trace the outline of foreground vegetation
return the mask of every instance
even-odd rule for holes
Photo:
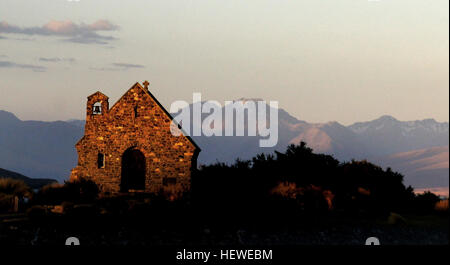
[[[93,182],[83,180],[64,184],[51,184],[33,194],[23,182],[4,181],[0,186],[0,196],[19,197],[29,197],[28,201],[22,203],[22,213],[11,218],[4,218],[0,225],[0,243],[13,242],[20,244],[60,244],[67,236],[80,235],[93,244],[236,244],[360,244],[364,238],[378,234],[391,244],[407,243],[418,244],[448,244],[448,200],[443,200],[431,193],[416,195],[411,187],[404,187],[402,175],[389,169],[385,170],[366,161],[354,161],[341,163],[331,156],[313,153],[305,144],[289,146],[285,152],[272,155],[261,154],[248,161],[237,160],[233,165],[218,163],[202,167],[192,178],[192,190],[184,195],[176,185],[167,186],[158,194],[125,194],[113,197],[99,196],[99,190]]]

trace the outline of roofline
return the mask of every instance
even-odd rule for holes
[[[127,93],[125,93],[112,105],[114,106],[110,107],[110,110],[112,110],[121,100],[125,95]],[[135,84],[130,87],[127,91],[133,88],[137,85],[139,85],[139,84],[137,81]]]
[[[110,98],[103,93],[99,91],[98,91],[92,94],[87,97],[88,99],[92,97],[93,96],[98,93],[102,95],[108,99]]]
[[[180,125],[176,122],[175,122],[173,117],[172,116],[157,99],[153,95],[149,90],[142,87],[140,83],[138,82],[137,82],[132,86],[131,86],[129,90],[137,86],[140,88],[149,95],[164,112],[170,119],[173,123],[174,121],[178,127],[181,131],[184,137],[186,137],[194,146],[200,153],[201,149],[190,136],[186,134],[186,133]],[[112,110],[125,95],[126,93],[109,109]]]
[[[183,134],[183,136],[187,138],[198,150],[200,153],[201,149],[190,136],[186,134],[181,125],[174,121],[174,118],[172,116],[157,99],[153,95],[149,90],[144,88],[137,82],[137,85],[151,96],[152,98],[164,112],[168,115],[172,122],[175,122],[176,124]]]

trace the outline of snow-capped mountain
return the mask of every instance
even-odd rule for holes
[[[192,137],[202,149],[198,159],[198,164],[208,164],[218,161],[231,163],[237,158],[248,159],[261,152],[270,153],[275,150],[284,151],[289,144],[297,144],[302,140],[317,153],[323,153],[330,154],[342,161],[348,161],[352,159],[366,159],[411,175],[405,177],[406,183],[413,183],[419,187],[429,187],[437,185],[449,185],[440,180],[448,179],[448,164],[446,169],[427,168],[426,163],[435,161],[435,159],[422,160],[424,171],[414,171],[411,167],[418,156],[413,155],[397,156],[398,153],[414,154],[415,150],[446,146],[449,145],[449,122],[440,123],[432,119],[413,121],[399,121],[389,116],[383,116],[375,120],[364,122],[359,122],[349,126],[344,126],[337,122],[321,123],[311,123],[297,119],[281,108],[278,111],[278,144],[270,148],[259,148],[259,137],[243,136],[231,136],[216,137],[196,136]],[[83,136],[84,121],[78,120],[60,121],[56,122],[22,121],[9,112],[0,111],[0,168],[12,170],[36,178],[53,178],[61,181],[66,179],[78,159],[74,145]],[[439,158],[448,156],[448,147],[444,149],[435,149],[441,151]],[[401,164],[396,162],[399,156],[405,158]],[[418,155],[423,153],[417,150]],[[206,118],[207,114],[201,117]]]
[[[383,116],[375,120],[367,122],[359,122],[347,127],[358,136],[358,140],[366,144],[372,155],[377,156],[390,154],[437,146],[445,146],[449,144],[449,122],[439,123],[433,119],[429,119],[412,121],[400,121],[390,116]]]
[[[378,131],[389,130],[392,128],[398,129],[403,136],[413,136],[415,134],[423,132],[439,134],[449,132],[449,122],[440,123],[432,119],[428,119],[412,121],[399,121],[392,116],[384,115],[377,119],[372,121],[366,122],[359,122],[349,126],[352,131],[358,134],[365,134],[371,131]]]
[[[422,149],[398,153],[374,159],[374,162],[384,167],[391,167],[394,171],[398,171],[405,175],[405,183],[419,189],[434,188],[441,188],[439,193],[448,195],[449,179],[449,146],[439,146]],[[442,188],[447,187],[447,193],[443,192]]]

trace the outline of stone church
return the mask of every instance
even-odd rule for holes
[[[72,171],[70,180],[83,178],[94,181],[103,193],[115,194],[125,192],[158,192],[167,185],[177,185],[184,190],[190,189],[190,180],[192,171],[196,169],[198,156],[200,149],[190,137],[184,135],[178,136],[172,135],[170,128],[173,118],[147,89],[149,84],[146,80],[142,85],[136,83],[110,108],[107,96],[100,92],[96,92],[87,98],[85,133],[76,145],[78,156],[78,164]]]

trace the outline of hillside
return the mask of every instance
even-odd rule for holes
[[[337,122],[319,123],[311,123],[297,119],[284,110],[279,108],[278,144],[271,148],[259,148],[259,137],[242,136],[238,137],[214,137],[196,136],[192,137],[202,150],[198,159],[199,164],[209,164],[217,161],[232,163],[237,158],[248,159],[260,152],[270,153],[275,150],[282,151],[290,144],[297,144],[303,140],[317,153],[323,153],[330,154],[342,161],[367,159],[383,166],[390,166],[405,175],[405,181],[416,187],[434,187],[442,185],[448,186],[448,169],[435,168],[434,159],[427,159],[417,162],[417,157],[412,154],[402,156],[400,153],[449,145],[449,122],[438,122],[432,119],[412,121],[400,121],[390,116],[383,116],[375,120],[355,123],[349,126],[345,126]],[[63,181],[67,179],[71,169],[77,164],[77,155],[74,145],[84,134],[84,120],[75,120],[50,122],[32,121],[22,121],[11,113],[0,110],[0,167],[22,173],[33,178],[49,178]],[[411,170],[412,166],[408,162],[414,165],[421,164],[425,170]],[[202,114],[204,118],[209,114]],[[400,157],[404,162],[400,163]]]
[[[23,121],[19,119],[11,113],[0,110],[0,168],[5,168],[12,171],[21,173],[32,178],[45,178],[56,179],[60,181],[65,180],[70,174],[70,170],[77,164],[77,155],[74,145],[80,139],[83,134],[83,127],[61,121],[50,122],[34,121]]]
[[[10,171],[0,168],[0,178],[10,178],[19,180],[23,180],[29,187],[33,189],[37,189],[41,188],[41,187],[51,183],[56,182],[56,180],[52,179],[42,179],[30,178],[18,173]]]
[[[449,146],[442,146],[438,147],[434,147],[398,153],[376,159],[377,163],[385,167],[391,167],[393,170],[401,172],[408,177],[405,180],[406,184],[411,185],[419,189],[432,188],[435,190],[442,190],[438,193],[443,193],[442,191],[446,189],[448,195],[449,179]]]
[[[366,122],[359,122],[347,127],[358,136],[359,141],[364,142],[370,150],[371,155],[376,156],[380,156],[415,150],[439,146],[449,146],[449,123],[445,122],[439,123],[433,119],[429,119],[412,121],[399,121],[393,117],[386,115],[372,121]]]

